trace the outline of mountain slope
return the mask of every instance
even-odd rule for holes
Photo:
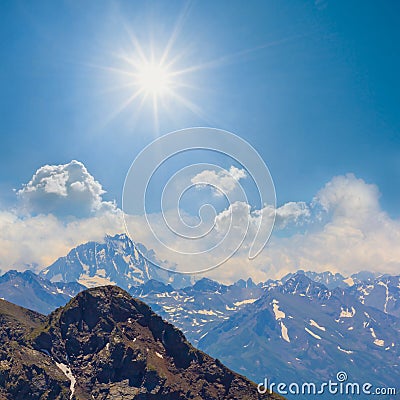
[[[12,270],[0,276],[0,297],[13,303],[29,309],[34,310],[43,314],[48,314],[56,308],[65,304],[75,295],[86,288],[78,283],[74,282],[66,283],[58,282],[54,283],[37,275],[31,271],[19,272]]]
[[[150,281],[143,285],[137,287],[133,287],[130,292],[133,296],[141,298],[148,304],[158,313],[169,322],[173,324],[183,331],[190,341],[196,345],[199,339],[215,326],[237,312],[246,305],[256,301],[264,292],[262,288],[254,284],[250,279],[246,282],[241,280],[232,285],[224,285],[206,278],[202,278],[193,285],[180,289],[174,289],[171,285],[166,286],[154,281]]]
[[[10,337],[3,333],[0,352],[8,352],[9,359],[22,349],[30,354],[29,360],[20,359],[22,369],[28,377],[26,384],[34,395],[44,399],[152,399],[168,400],[193,399],[243,399],[280,398],[279,396],[268,397],[258,394],[255,384],[228,369],[218,361],[191,346],[181,332],[152,312],[146,304],[133,298],[126,292],[115,286],[106,286],[83,291],[67,304],[45,317],[2,301],[0,316],[3,320],[1,332],[7,332],[13,325],[22,327]],[[0,393],[7,399],[23,399],[23,395],[15,397],[7,377],[0,382]],[[53,374],[40,379],[41,387],[35,380],[38,366],[47,363],[40,371],[52,370]],[[14,347],[9,344],[16,342]]]
[[[363,304],[376,308],[385,313],[400,317],[400,276],[391,276],[383,275],[367,281],[359,281],[352,286],[349,292],[359,300]]]
[[[53,282],[78,282],[87,287],[92,287],[113,284],[117,285],[127,290],[134,286],[142,284],[153,278],[164,283],[172,283],[177,287],[185,286],[191,283],[188,276],[170,273],[156,266],[143,257],[141,253],[149,253],[143,246],[136,245],[125,233],[113,236],[106,236],[103,243],[89,242],[72,249],[65,257],[61,257],[41,272],[41,276]],[[149,259],[155,258],[153,254],[149,254]],[[141,252],[137,251],[140,247]]]
[[[6,400],[22,400],[30,398],[53,399],[67,399],[70,383],[62,371],[57,368],[53,361],[39,350],[32,348],[28,338],[31,333],[45,322],[44,316],[15,305],[4,300],[0,300],[0,398]]]
[[[353,382],[370,382],[376,385],[396,385],[400,379],[400,353],[399,348],[400,320],[371,307],[365,306],[343,289],[330,290],[323,285],[313,282],[302,273],[291,277],[283,284],[269,287],[264,295],[255,303],[247,306],[224,322],[211,330],[198,343],[199,348],[221,359],[231,368],[238,370],[257,382],[262,382],[265,376],[276,382],[286,382],[327,381],[335,377],[339,370],[345,370]]]

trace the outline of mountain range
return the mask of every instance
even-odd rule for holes
[[[48,314],[56,308],[64,305],[74,296],[86,288],[77,282],[52,282],[40,276],[29,270],[21,273],[14,270],[11,270],[0,277],[0,297],[18,305],[40,312],[44,314]]]
[[[251,279],[238,281],[228,286],[206,278],[195,279],[161,270],[147,260],[156,258],[151,252],[145,257],[141,256],[146,250],[133,243],[126,235],[106,236],[104,244],[90,242],[77,247],[37,275],[30,271],[23,273],[11,271],[0,277],[0,297],[45,314],[66,303],[86,285],[90,287],[109,283],[120,285],[134,297],[144,301],[163,318],[184,332],[190,342],[236,371],[256,382],[261,382],[266,378],[279,382],[326,381],[335,377],[339,371],[345,371],[353,382],[369,382],[374,385],[395,386],[400,382],[400,354],[399,350],[400,328],[400,276],[379,275],[365,271],[346,277],[338,273],[299,270],[280,279],[255,284]]]
[[[335,377],[339,371],[345,371],[352,382],[369,382],[374,385],[383,386],[388,385],[397,387],[400,377],[400,356],[399,345],[400,321],[397,317],[383,312],[376,308],[365,305],[342,288],[330,289],[311,280],[303,274],[293,276],[281,285],[270,286],[259,300],[237,312],[227,320],[210,330],[198,343],[198,347],[221,359],[230,367],[258,382],[263,380],[264,375],[274,382],[308,382],[316,380],[326,382]]]
[[[181,332],[158,316],[143,302],[134,299],[125,291],[115,286],[106,286],[82,291],[64,306],[57,309],[47,317],[0,299],[0,398],[7,400],[38,399],[76,400],[135,399],[183,400],[187,399],[206,400],[281,398],[276,395],[260,395],[255,384],[225,367],[221,362],[192,347]]]

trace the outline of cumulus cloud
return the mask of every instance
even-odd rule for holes
[[[347,175],[335,177],[320,190],[308,207],[309,213],[305,232],[300,233],[296,232],[287,237],[273,237],[263,253],[259,268],[266,275],[280,275],[300,268],[321,271],[329,270],[349,274],[362,270],[369,270],[377,272],[398,274],[400,267],[400,221],[392,218],[382,210],[379,204],[380,193],[376,185],[366,183],[364,180],[356,178],[352,173]]]
[[[223,265],[206,275],[226,283],[251,276],[256,282],[276,277],[300,268],[321,271],[327,270],[349,274],[362,270],[398,274],[400,267],[400,220],[392,218],[381,209],[379,202],[380,193],[376,186],[350,174],[335,177],[317,192],[311,202],[289,202],[275,209],[267,206],[260,210],[253,209],[244,201],[235,201],[226,209],[202,221],[204,233],[212,226],[212,233],[199,240],[182,241],[181,236],[175,235],[170,247],[189,252],[204,251],[200,256],[192,258],[190,268],[197,271],[200,257],[203,265],[211,265],[220,259],[222,254],[228,253],[244,238],[238,251]],[[106,232],[112,234],[124,231],[122,212],[112,203],[103,201],[104,188],[89,173],[82,163],[74,161],[67,164],[39,168],[30,181],[17,194],[27,212],[0,210],[0,267],[3,271],[10,268],[25,269],[25,264],[37,264],[39,269],[48,265],[80,243],[91,240],[102,240]],[[169,252],[164,252],[152,235],[144,216],[130,216],[130,233],[135,240],[155,250],[158,258],[179,264],[185,258],[177,252],[175,259]],[[152,214],[147,216],[161,240],[167,241],[172,230],[162,225],[168,219],[174,228],[182,225],[178,218],[185,217],[184,234],[191,235],[192,227],[199,222],[198,217],[187,215],[178,213]],[[266,232],[275,216],[274,234],[259,256],[252,260],[247,257],[260,226],[262,232]],[[214,171],[203,171],[194,178],[194,184],[202,184],[206,181],[221,184],[229,191],[233,187],[225,175]],[[235,181],[245,178],[245,171],[230,169]],[[262,235],[255,244],[262,244]]]
[[[248,261],[248,255],[253,255],[263,248],[271,232],[275,215],[279,216],[279,224],[280,230],[294,222],[300,223],[301,218],[309,215],[308,207],[302,203],[290,203],[275,210],[272,206],[267,206],[260,210],[253,210],[248,203],[241,201],[234,201],[228,208],[213,216],[199,220],[181,210],[178,214],[172,210],[145,216],[128,216],[128,225],[132,232],[136,232],[135,239],[150,248],[154,249],[159,258],[178,265],[178,271],[191,272],[210,268],[229,258],[225,266],[212,275],[226,281],[227,273],[239,277],[243,277],[250,272]],[[260,264],[256,261],[250,264],[259,268]],[[247,271],[241,269],[244,264]],[[183,217],[186,223],[181,223]],[[198,253],[193,256],[188,255]],[[257,260],[262,260],[260,256]],[[258,276],[260,271],[256,271]]]
[[[95,214],[101,211],[110,211],[116,208],[112,202],[103,201],[102,195],[105,193],[101,185],[87,170],[83,163],[74,160],[66,164],[56,165],[46,165],[41,167],[36,171],[31,180],[20,189],[17,194],[26,212],[34,215],[51,213],[60,217],[72,216],[79,217],[87,217]]]
[[[222,169],[218,171],[212,170],[204,170],[196,175],[191,179],[191,183],[192,183],[199,187],[210,186],[214,187],[213,193],[217,196],[228,195],[238,188],[238,183],[241,179],[245,179],[247,176],[246,170],[237,168],[235,166],[231,166],[229,170]]]
[[[279,207],[275,208],[275,217],[274,230],[282,230],[290,226],[300,226],[306,224],[310,219],[311,215],[311,211],[310,206],[303,202],[288,202]],[[269,218],[273,217],[274,210],[271,206],[267,206],[260,210],[253,211],[254,217],[259,217],[261,213],[265,216]]]
[[[228,245],[236,242],[245,235],[241,248],[224,265],[208,273],[209,277],[227,282],[250,276],[259,281],[272,277],[279,277],[290,271],[294,271],[300,268],[321,271],[329,270],[349,274],[362,270],[397,274],[400,269],[400,221],[393,219],[382,210],[379,204],[379,191],[376,186],[356,177],[352,174],[335,177],[322,188],[310,203],[300,202],[289,202],[276,209],[276,225],[271,240],[259,256],[253,260],[248,260],[248,251],[256,235],[259,224],[265,232],[274,216],[274,208],[266,207],[261,210],[252,210],[246,202],[235,202],[215,217],[215,230],[217,235],[210,235],[208,246],[214,244],[229,229]],[[210,265],[216,260],[217,252],[202,253],[202,260]],[[150,247],[153,239],[149,236],[142,239]],[[162,220],[156,215],[152,215],[153,225]],[[192,242],[190,250],[195,249],[196,241]],[[137,229],[144,223],[138,221]],[[226,246],[220,249],[226,252]],[[159,256],[163,256],[161,247]],[[174,261],[179,262],[178,256]]]
[[[332,214],[334,218],[345,218],[351,220],[355,223],[369,222],[371,214],[378,214],[381,212],[379,202],[380,193],[376,185],[368,184],[361,179],[357,179],[353,174],[346,174],[348,175],[335,177],[320,190],[315,197],[312,203],[315,206],[320,206],[323,210]]]
[[[92,176],[81,162],[73,160],[69,163],[58,165],[45,165],[37,170],[30,181],[17,191],[18,203],[12,210],[0,210],[0,269],[4,271],[11,268],[19,270],[25,270],[27,265],[36,265],[38,269],[46,266],[53,262],[59,257],[64,255],[73,247],[90,240],[102,240],[106,233],[111,234],[123,232],[123,224],[122,213],[113,202],[104,201],[102,196],[105,192],[99,182]]]

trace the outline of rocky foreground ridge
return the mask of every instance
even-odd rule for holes
[[[144,303],[131,297],[127,292],[115,286],[103,286],[81,292],[65,306],[57,309],[47,317],[0,299],[0,399],[117,399],[158,399],[162,400],[199,399],[280,399],[277,395],[260,395],[254,383],[230,370],[218,361],[191,346],[180,331],[157,315]]]

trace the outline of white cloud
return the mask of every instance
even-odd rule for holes
[[[254,253],[263,246],[270,233],[274,218],[274,210],[271,206],[260,210],[252,210],[248,202],[236,201],[226,209],[217,214],[213,220],[205,219],[199,220],[185,214],[181,209],[179,213],[170,210],[161,214],[157,213],[148,215],[147,220],[142,216],[131,216],[127,218],[128,226],[135,234],[135,239],[150,248],[154,249],[159,258],[179,265],[178,271],[190,272],[207,269],[218,264],[232,254],[236,255],[227,262],[228,267],[224,266],[217,270],[218,279],[225,280],[227,272],[243,277],[240,269],[242,265],[248,270],[252,265],[259,269],[262,256],[258,257],[254,263],[248,264],[248,256],[254,240]],[[303,204],[290,203],[277,209],[276,213],[279,217],[279,223],[282,228],[293,222],[298,222],[302,218],[309,215],[309,209]],[[191,256],[187,254],[200,253],[202,254]],[[186,223],[182,223],[181,217],[183,217]],[[147,225],[148,220],[152,229]],[[256,271],[258,276],[260,271]]]
[[[0,269],[4,271],[10,269],[25,270],[27,264],[36,264],[38,270],[49,265],[58,258],[65,255],[74,247],[82,243],[93,240],[102,241],[106,233],[113,234],[123,232],[123,224],[120,212],[104,212],[100,215],[85,218],[75,219],[67,223],[52,214],[23,217],[19,216],[14,212],[2,211],[0,215]]]
[[[263,215],[262,230],[267,228],[273,217],[273,209],[267,207],[261,210],[251,210],[248,204],[241,202],[236,202],[216,216],[215,223],[216,232],[224,233],[229,229],[228,244],[236,243],[245,235],[245,239],[239,251],[224,265],[206,274],[212,278],[227,282],[251,276],[256,280],[263,280],[302,268],[318,271],[332,270],[348,274],[363,270],[397,274],[400,269],[400,221],[391,218],[379,207],[379,189],[374,185],[368,184],[352,174],[334,178],[321,189],[310,204],[302,202],[284,204],[276,210],[276,219],[277,223],[275,231],[285,233],[290,228],[286,235],[273,235],[263,252],[253,260],[248,260],[248,252],[260,221],[260,216]],[[201,259],[204,264],[212,265],[220,254],[213,252],[203,254]],[[215,243],[221,235],[209,235],[208,247]],[[149,236],[142,240],[149,247],[156,246]],[[153,224],[162,223],[158,215],[152,215]],[[137,222],[137,235],[141,235],[140,227],[144,222]],[[187,249],[191,251],[196,249],[196,240]],[[179,262],[183,260],[178,256],[173,261]],[[227,250],[227,246],[221,246],[221,252]],[[160,258],[164,256],[161,247]],[[296,230],[297,225],[302,227]]]
[[[301,268],[318,271],[331,270],[348,274],[361,270],[367,270],[399,274],[400,264],[400,220],[392,219],[379,206],[379,189],[350,174],[335,177],[318,192],[311,203],[299,202],[289,202],[276,209],[276,232],[262,253],[253,260],[248,260],[248,253],[262,216],[262,229],[266,230],[274,217],[274,211],[270,206],[260,210],[252,210],[247,203],[240,201],[233,202],[229,208],[216,215],[212,221],[202,220],[204,232],[214,224],[213,232],[200,240],[183,241],[178,235],[172,237],[171,247],[188,252],[204,251],[211,248],[229,232],[226,240],[212,251],[193,257],[190,261],[192,270],[198,269],[200,259],[203,265],[211,265],[231,250],[245,236],[241,248],[222,266],[206,274],[212,278],[227,282],[250,276],[259,281]],[[82,164],[75,161],[65,165],[41,167],[35,174],[30,182],[18,193],[31,215],[21,214],[16,211],[0,211],[0,267],[3,271],[10,268],[25,269],[24,264],[36,263],[40,267],[45,267],[77,245],[88,240],[102,240],[105,233],[113,234],[124,231],[121,211],[111,204],[103,201],[102,196],[104,192],[100,184],[88,172]],[[187,260],[178,254],[173,259],[170,252],[163,252],[155,241],[142,216],[133,216],[130,223],[131,233],[134,239],[155,250],[159,258],[178,263]],[[171,230],[163,226],[163,216],[159,214],[153,214],[148,216],[162,240],[171,240]],[[191,227],[178,221],[179,213],[173,212],[163,215],[174,227],[184,226],[184,234],[191,235]],[[186,222],[194,226],[199,222],[198,218],[183,213]],[[63,218],[73,212],[75,217]],[[243,179],[243,174],[238,172],[239,179]],[[218,174],[210,176],[219,180]],[[224,183],[225,187],[232,187]]]
[[[264,254],[264,265],[260,268],[266,272],[270,271],[279,275],[287,271],[303,268],[318,271],[330,270],[349,274],[362,270],[369,270],[384,273],[398,274],[400,269],[400,221],[392,218],[383,211],[379,204],[379,189],[375,186],[357,178],[352,174],[335,177],[318,192],[311,205],[311,218],[309,228],[303,233],[297,233],[285,238],[273,237]]]
[[[320,205],[325,211],[333,213],[334,217],[344,217],[359,221],[362,219],[368,220],[371,213],[375,214],[380,212],[379,198],[380,194],[376,185],[365,183],[362,179],[358,179],[352,174],[346,174],[348,175],[335,177],[322,188],[317,194],[313,201],[314,205]]]
[[[51,213],[61,217],[71,216],[80,217],[87,217],[100,211],[111,210],[115,209],[115,205],[111,202],[107,202],[103,201],[102,196],[105,192],[99,182],[89,173],[84,165],[80,162],[74,160],[66,164],[56,165],[45,165],[38,169],[29,182],[20,189],[17,193],[26,212],[34,215]]]
[[[23,271],[30,264],[37,265],[37,268],[44,267],[55,261],[59,257],[65,255],[71,248],[90,240],[102,240],[106,233],[110,234],[123,232],[123,221],[121,211],[117,209],[114,203],[104,201],[102,196],[105,192],[102,187],[87,170],[85,166],[80,162],[74,160],[69,163],[61,165],[46,165],[38,169],[30,181],[17,192],[19,203],[12,211],[8,210],[0,210],[0,269],[4,271],[12,268]]]
[[[309,219],[311,215],[309,206],[304,202],[289,202],[276,209],[276,213],[275,228],[282,229],[286,227],[291,224],[301,224],[305,223]]]
[[[217,196],[228,195],[238,188],[238,183],[241,179],[245,179],[247,177],[246,170],[237,168],[235,166],[231,166],[229,170],[222,169],[218,171],[212,170],[204,170],[196,175],[191,179],[191,183],[195,184],[199,187],[203,187],[208,185],[214,187],[213,193]]]

